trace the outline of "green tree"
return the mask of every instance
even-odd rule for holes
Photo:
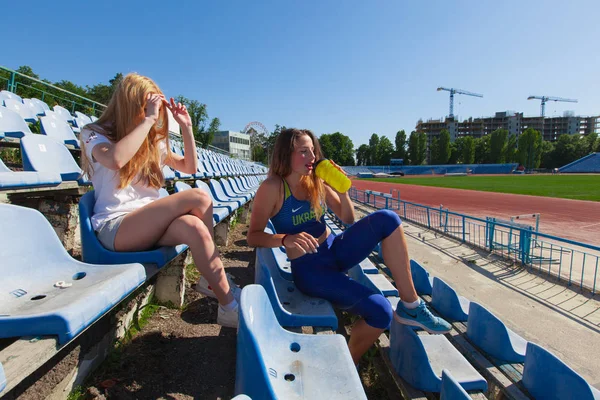
[[[587,138],[582,138],[578,135],[561,134],[555,143],[555,147],[553,155],[555,162],[555,167],[561,167],[578,159],[588,154],[590,149],[594,147],[588,142]]]
[[[440,152],[439,138],[438,137],[434,137],[431,142],[429,154],[429,160],[428,164],[433,165],[437,165],[439,164]]]
[[[460,153],[458,149],[458,142],[457,144],[456,141],[450,144],[450,157],[447,163],[450,164],[457,164],[458,161],[460,156]]]
[[[517,148],[518,146],[518,137],[515,135],[509,135],[507,142],[505,154],[505,162],[509,163],[513,163],[518,162]]]
[[[407,158],[406,141],[406,134],[404,130],[401,130],[396,133],[395,140],[395,147],[394,158],[401,159],[405,159]]]
[[[379,142],[379,136],[375,133],[373,133],[370,138],[369,141],[369,161],[368,165],[380,165],[380,162],[378,158],[377,149]]]
[[[409,137],[408,146],[408,156],[410,160],[410,165],[421,165],[425,161],[427,153],[427,137],[425,133],[421,132],[412,131]]]
[[[598,140],[598,135],[595,131],[583,137],[582,139],[584,142],[584,152],[585,152],[584,156],[594,152],[596,151],[596,144]]]
[[[478,164],[485,164],[490,163],[490,135],[485,135],[480,138],[475,139],[475,158],[474,162]]]
[[[442,129],[439,136],[438,149],[438,156],[437,163],[441,165],[446,164],[450,157],[450,144],[451,140],[450,135],[448,130]]]
[[[326,157],[331,159],[339,165],[349,166],[353,166],[355,163],[353,155],[354,153],[354,146],[352,140],[347,136],[339,132],[336,132],[332,134],[323,134],[319,137],[319,141],[322,150],[325,156]]]
[[[555,144],[552,142],[546,141],[542,141],[542,149],[541,162],[540,167],[550,169],[557,167],[556,162],[554,158]]]
[[[538,168],[541,162],[542,146],[542,137],[540,133],[532,128],[527,128],[521,135],[519,138],[518,149],[519,163],[529,170],[534,168]]]
[[[464,137],[463,145],[461,153],[462,162],[465,164],[473,164],[475,161],[475,139],[471,136]]]
[[[423,132],[419,132],[418,135],[418,160],[417,158],[418,164],[416,165],[420,165],[424,163],[426,159],[427,151],[427,135]]]
[[[108,104],[112,96],[118,85],[123,79],[123,73],[117,73],[111,80],[110,78],[108,85],[101,83],[95,85],[87,88],[89,98],[103,104]]]
[[[252,147],[252,153],[251,157],[252,161],[258,162],[264,164],[268,164],[268,159],[267,154],[264,148],[259,144],[255,143]]]
[[[331,139],[331,135],[327,134],[322,134],[319,138],[320,147],[324,157],[334,160],[339,165],[338,161],[337,152],[333,144]]]
[[[356,152],[357,164],[357,165],[361,166],[365,166],[368,165],[369,157],[369,147],[367,144],[363,144],[361,145],[360,145]]]
[[[215,133],[219,131],[220,122],[219,118],[213,118],[207,127],[208,116],[206,103],[205,105],[197,100],[191,100],[179,94],[175,100],[185,105],[192,121],[192,128],[195,140],[200,143],[201,147],[206,148],[212,143]]]
[[[378,165],[390,165],[390,161],[393,155],[394,151],[394,147],[392,143],[386,136],[382,136],[379,141],[376,152],[377,153]]]
[[[492,132],[490,140],[490,159],[491,163],[505,163],[507,140],[508,134],[508,130],[502,129],[498,129]]]

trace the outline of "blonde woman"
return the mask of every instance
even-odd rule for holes
[[[158,86],[149,78],[133,73],[127,75],[118,86],[102,116],[95,122],[84,127],[81,133],[83,168],[93,183],[96,201],[91,222],[100,242],[108,249],[114,251],[143,251],[158,246],[170,246],[188,244],[196,266],[210,286],[208,294],[216,297],[219,303],[217,322],[223,326],[237,327],[239,288],[228,281],[217,249],[213,239],[213,211],[211,197],[201,190],[193,189],[159,199],[158,189],[165,183],[161,168],[166,165],[183,172],[194,174],[197,170],[196,146],[193,136],[191,119],[184,105],[166,100]],[[185,152],[185,157],[169,151],[167,108],[171,111],[174,118],[181,128]]]
[[[357,222],[337,237],[324,224],[323,213],[327,206],[345,223],[354,223],[354,206],[347,193],[338,193],[314,174],[314,163],[322,158],[319,142],[310,130],[286,129],[278,137],[275,144],[268,177],[261,185],[256,194],[248,236],[248,245],[258,247],[274,247],[285,246],[291,265],[295,284],[303,292],[311,296],[325,298],[341,309],[363,317],[354,324],[348,346],[353,359],[357,365],[361,357],[390,324],[393,315],[401,323],[419,327],[431,333],[444,333],[450,331],[450,326],[446,321],[433,316],[417,295],[411,277],[407,245],[399,216],[389,210],[376,211]],[[346,272],[367,257],[378,242],[382,242],[384,258],[394,277],[401,299],[394,313],[388,299],[346,276]],[[269,218],[278,234],[266,234],[264,230]]]

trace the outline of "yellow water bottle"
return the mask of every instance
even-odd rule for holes
[[[322,179],[328,184],[335,190],[340,193],[344,193],[348,191],[351,186],[351,181],[344,173],[340,171],[332,164],[330,160],[326,159],[320,159],[315,165],[315,172],[318,177]]]

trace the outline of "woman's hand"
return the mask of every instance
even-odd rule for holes
[[[145,108],[145,117],[155,122],[158,121],[160,108],[163,102],[166,102],[164,96],[159,94],[149,93],[147,97],[147,102]]]
[[[305,253],[317,253],[317,249],[319,246],[318,240],[311,235],[302,231],[301,233],[286,236],[283,242],[284,246],[288,249],[297,248]]]
[[[338,165],[332,160],[330,158],[329,162],[330,161],[332,165],[336,168],[342,173],[347,176],[347,173]]]
[[[182,127],[191,127],[192,123],[191,118],[187,110],[186,106],[180,103],[175,103],[174,99],[171,96],[170,102],[166,102],[167,107],[170,109],[176,122]]]

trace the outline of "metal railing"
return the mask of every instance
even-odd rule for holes
[[[595,294],[598,286],[598,270],[600,262],[600,247],[538,232],[531,226],[490,217],[484,219],[454,212],[441,208],[436,208],[401,200],[399,192],[395,198],[393,194],[366,190],[359,190],[352,186],[349,193],[352,200],[378,208],[394,210],[405,220],[426,227],[463,242],[492,252],[529,268],[556,278],[570,285],[578,285],[581,289],[585,288]]]
[[[27,95],[33,97],[30,93],[40,94],[36,97],[45,102],[57,103],[70,110],[71,114],[78,110],[86,114],[99,115],[107,106],[100,103],[33,77],[21,73],[2,66],[0,66],[0,83],[5,83],[6,90],[19,95],[29,91]],[[38,87],[33,86],[35,83]],[[53,104],[48,105],[53,107]]]

